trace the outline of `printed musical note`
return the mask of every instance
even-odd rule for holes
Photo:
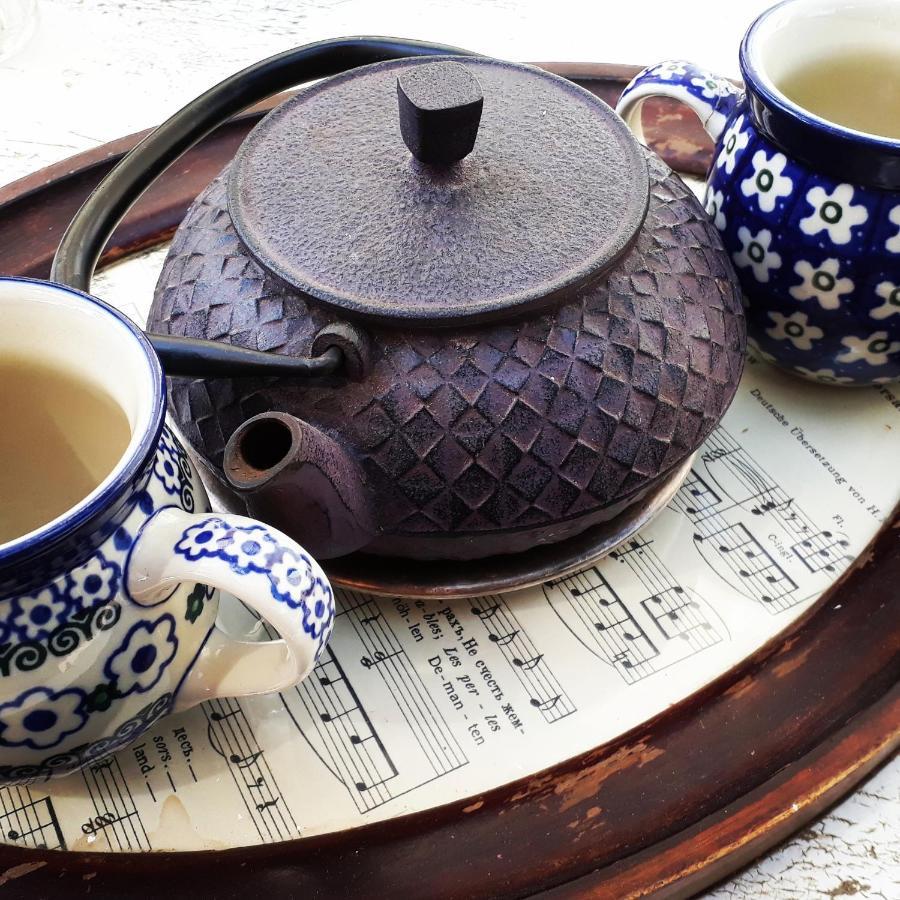
[[[562,688],[543,654],[539,653],[533,642],[508,604],[499,596],[481,598],[473,604],[471,610],[487,631],[489,640],[498,647],[517,678],[529,695],[530,705],[541,712],[545,721],[551,724],[560,720],[576,711],[576,706]]]
[[[326,766],[347,788],[359,812],[364,812],[392,798],[391,783],[398,776],[398,771],[363,707],[356,692],[331,647],[327,647],[312,676],[292,691],[282,694],[288,714]]]
[[[512,661],[513,665],[521,668],[524,670],[529,671],[539,664],[543,659],[543,653],[526,660],[523,660],[517,657],[513,657]]]
[[[796,501],[723,427],[719,425],[709,437],[699,461],[705,470],[703,476],[693,469],[670,506],[690,518],[695,527],[693,541],[701,555],[714,571],[739,592],[757,601],[773,614],[785,611],[808,596],[798,587],[804,575],[834,575],[850,561],[846,538],[818,528]],[[764,521],[770,530],[768,540],[781,548],[778,558],[764,546],[754,531],[754,523]],[[786,544],[805,569],[792,572],[791,559],[785,558]],[[771,530],[782,532],[788,539],[782,544]]]
[[[558,695],[543,701],[536,698],[530,698],[530,704],[543,712],[553,711],[562,698],[562,695]]]
[[[642,601],[643,608],[654,622],[666,639],[678,638],[686,641],[696,650],[703,649],[719,641],[719,637],[711,623],[703,616],[699,602],[693,599],[680,587],[674,587],[668,590],[658,593]]]
[[[116,757],[111,758],[83,769],[81,774],[96,814],[82,825],[82,833],[107,843],[105,849],[135,851],[152,849],[130,789]]]
[[[688,497],[686,504],[686,511],[693,515],[702,514],[710,509],[714,509],[722,502],[722,498],[692,469],[680,488],[681,492]]]
[[[750,507],[751,514],[759,516],[769,512],[777,512],[781,514],[788,512],[788,518],[790,518],[790,509],[794,503],[794,498],[789,497],[784,500],[779,502],[773,499],[770,499]]]
[[[467,761],[396,638],[385,616],[370,599],[360,595],[339,593],[336,598],[338,609],[337,628],[342,630],[345,646],[352,636],[364,652],[358,657],[363,668],[380,675],[397,707],[393,725],[397,741],[402,740],[404,728],[420,755],[422,764],[431,774],[423,779],[403,778],[332,646],[326,648],[312,675],[296,688],[282,694],[286,709],[297,728],[325,765],[344,786],[360,812],[367,812],[408,791],[464,765]]]
[[[698,545],[706,559],[717,558],[725,563],[723,577],[741,591],[767,605],[771,604],[774,609],[788,608],[796,599],[791,597],[797,590],[797,584],[751,534],[743,523],[739,522],[708,534]]]
[[[835,535],[831,532],[826,530],[818,533],[798,542],[791,547],[793,552],[811,572],[816,573],[823,571],[834,572],[839,561],[843,560],[850,561],[852,557],[846,552],[850,542],[842,535]]]
[[[18,845],[39,849],[67,849],[56,812],[51,799],[47,796],[36,800],[27,786],[18,785],[0,789],[0,829],[6,840]]]
[[[504,635],[490,634],[488,639],[501,646],[505,646],[512,642],[517,636],[519,632],[518,629]]]
[[[380,676],[397,703],[398,710],[405,720],[435,777],[439,777],[465,764],[467,760],[435,702],[399,641],[386,617],[377,614],[377,601],[364,595],[344,590],[338,617],[349,624],[365,651],[364,659],[374,660],[372,667]],[[367,789],[373,786],[367,781]]]
[[[262,751],[258,751],[245,757],[238,754],[232,754],[228,757],[230,762],[236,765],[240,768],[246,768],[253,765],[259,758],[262,754]],[[222,719],[218,719],[217,721],[222,721]]]
[[[482,608],[473,608],[472,611],[479,619],[483,621],[488,620],[495,616],[500,608],[498,603]]]
[[[299,829],[290,811],[285,804],[278,804],[281,793],[276,780],[267,763],[264,752],[259,746],[239,701],[232,699],[207,701],[202,707],[208,722],[207,730],[210,744],[217,754],[227,760],[234,785],[261,841],[269,843],[297,836]]]
[[[627,541],[609,554],[614,559],[621,560],[632,554],[642,555],[644,551],[654,542],[642,539],[632,539]]]
[[[399,655],[403,651],[398,651],[391,653],[387,653],[381,650],[377,650],[370,656],[363,656],[360,660],[361,665],[368,669],[378,665]]]
[[[613,564],[633,579],[627,595],[633,597],[637,590],[643,590],[646,598],[630,607],[613,588],[607,575],[597,566],[544,586],[545,595],[553,608],[572,633],[590,650],[614,668],[629,685],[721,641],[726,628],[720,621],[713,625],[713,612],[703,600],[679,584],[655,550],[653,541],[638,537],[613,551],[604,567],[611,572]],[[647,617],[655,629],[653,639],[641,623]],[[711,493],[697,484],[695,497]]]
[[[659,650],[611,586],[598,567],[594,566],[584,571],[544,585],[544,593],[557,615],[581,643],[599,658],[615,668],[629,685],[656,671],[651,663],[659,654]]]

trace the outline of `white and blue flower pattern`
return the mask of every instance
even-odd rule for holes
[[[334,603],[332,592],[313,573],[309,560],[286,549],[281,551],[280,558],[272,562],[270,573],[273,596],[285,603],[293,608],[301,608],[304,630],[313,638],[327,641],[333,621]],[[326,628],[328,633],[322,636]]]
[[[686,74],[690,64],[684,61],[678,60],[669,60],[651,68],[647,72],[648,75],[654,76],[662,80],[667,81],[674,79],[678,76]]]
[[[166,612],[154,621],[140,621],[132,626],[122,643],[107,660],[103,673],[115,684],[116,690],[121,696],[149,691],[160,679],[164,671],[176,655],[178,644],[174,617]]]
[[[794,267],[794,272],[802,278],[801,283],[790,288],[790,295],[800,301],[815,299],[823,309],[832,310],[840,308],[842,296],[853,291],[854,283],[850,278],[840,277],[840,264],[837,258],[828,258],[818,267],[805,260],[798,261]]]
[[[842,337],[841,343],[848,349],[837,357],[838,361],[845,363],[863,361],[871,366],[882,366],[887,364],[890,356],[900,351],[900,341],[890,341],[887,331],[877,331],[865,337],[851,336]]]
[[[618,108],[632,121],[635,101],[657,94],[674,97],[692,108],[716,143],[715,157],[708,172],[704,205],[736,267],[743,294],[749,339],[781,366],[807,378],[830,384],[877,384],[900,379],[900,354],[889,349],[900,340],[900,269],[900,190],[834,178],[794,155],[789,146],[776,146],[759,126],[748,96],[733,97],[730,83],[688,63],[676,59],[644,71],[630,83]]]
[[[768,335],[778,341],[790,341],[795,348],[802,350],[812,350],[813,342],[825,336],[821,328],[810,324],[807,314],[796,312],[788,316],[771,310],[768,314],[774,325],[766,331]]]
[[[220,556],[220,544],[231,539],[234,530],[221,519],[217,517],[209,517],[185,530],[175,547],[175,551],[189,560],[193,561],[206,557],[214,558]]]
[[[717,168],[724,168],[727,174],[733,174],[737,160],[749,142],[749,135],[743,129],[744,115],[740,114],[727,129],[722,138],[721,150],[716,159],[715,164]]]
[[[793,188],[793,181],[783,173],[788,161],[783,153],[776,153],[769,157],[764,150],[757,150],[750,161],[754,171],[741,182],[741,191],[746,198],[754,198],[763,212],[772,212],[780,198],[786,198],[791,195]]]
[[[33,749],[44,749],[55,746],[65,738],[83,728],[89,718],[85,709],[86,693],[78,688],[65,688],[58,691],[45,687],[35,687],[26,691],[13,700],[0,705],[0,746],[24,746]]]
[[[879,283],[876,287],[875,292],[878,297],[882,298],[884,302],[879,306],[870,311],[870,316],[877,320],[887,319],[896,313],[900,313],[900,284],[885,280]]]
[[[900,254],[900,203],[890,211],[888,218],[891,224],[897,226],[897,234],[887,239],[885,243],[885,249],[890,252]]]
[[[265,572],[268,567],[268,562],[279,547],[266,528],[258,527],[234,532],[220,546],[221,552],[231,560],[233,565],[242,570]]]
[[[33,594],[20,596],[13,599],[11,612],[9,620],[11,633],[20,641],[26,640],[31,641],[44,639],[65,620],[70,604],[68,597],[57,589],[56,585],[50,585]]]
[[[177,441],[169,427],[165,425],[162,431],[153,469],[154,475],[167,494],[180,497],[182,507],[188,511],[194,511],[194,491],[190,466],[186,453]]]
[[[740,268],[750,267],[757,282],[765,283],[769,281],[771,271],[781,267],[782,262],[780,254],[770,249],[772,241],[772,232],[767,229],[762,229],[755,235],[746,227],[742,226],[738,231],[737,235],[741,245],[741,250],[732,254],[735,264]]]
[[[724,96],[729,93],[725,82],[709,73],[702,73],[690,79],[690,84],[697,88],[701,97],[708,100],[712,100],[719,97]]]
[[[177,458],[170,449],[161,441],[154,465],[154,473],[163,486],[167,493],[173,494],[179,492],[182,480]]]
[[[84,563],[70,572],[67,581],[67,594],[75,608],[95,607],[108,602],[117,594],[121,577],[121,569],[119,564],[106,558],[102,552],[98,552]]]
[[[287,550],[281,552],[271,565],[270,572],[273,593],[293,608],[299,608],[314,586],[314,578],[309,561]]]
[[[170,637],[179,642],[190,632],[192,645],[209,633],[216,607],[210,589],[188,585],[169,601],[186,605],[161,625],[154,612],[134,605],[123,592],[123,573],[134,541],[150,517],[165,506],[193,510],[194,475],[189,460],[171,432],[165,428],[154,459],[132,482],[132,502],[122,508],[122,515],[102,530],[90,550],[80,547],[75,551],[93,554],[58,576],[32,571],[18,590],[2,597],[8,612],[0,623],[0,683],[5,689],[0,698],[0,755],[6,764],[0,765],[0,783],[28,781],[66,772],[102,757],[132,740],[172,707],[177,689],[161,694],[159,673],[175,664]],[[164,463],[175,461],[181,478],[177,485]],[[24,676],[31,687],[23,693],[15,680]],[[142,710],[134,709],[132,697],[141,698]],[[111,736],[110,723],[119,723]]]
[[[250,572],[264,574],[269,580],[272,595],[276,600],[301,611],[303,630],[318,642],[319,653],[330,635],[334,612],[334,600],[330,586],[316,575],[308,558],[278,544],[265,527],[260,525],[232,526],[217,516],[210,516],[186,529],[174,546],[174,551],[192,561],[206,557],[222,560],[236,573],[243,574]]]
[[[853,378],[848,376],[838,376],[833,369],[824,368],[815,371],[801,366],[795,366],[794,371],[809,379],[832,384],[848,384],[853,382]]]
[[[726,226],[726,218],[722,208],[724,200],[724,196],[722,190],[714,190],[711,184],[706,188],[704,200],[704,208],[719,230],[724,230]]]
[[[799,223],[801,230],[808,235],[815,235],[825,229],[831,242],[836,245],[845,245],[851,241],[853,228],[865,223],[869,216],[865,204],[853,204],[854,186],[844,183],[838,185],[830,193],[821,186],[812,187],[806,194],[806,200],[814,211]]]

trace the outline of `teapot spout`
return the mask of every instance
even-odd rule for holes
[[[339,443],[315,427],[288,414],[269,411],[247,420],[233,433],[226,445],[223,468],[229,483],[246,501],[249,514],[285,532],[318,558],[335,558],[362,548],[373,540],[377,531],[371,509],[369,495],[360,466]]]

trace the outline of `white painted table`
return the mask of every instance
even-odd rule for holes
[[[285,0],[263,3],[256,0],[39,0],[39,21],[34,36],[16,56],[0,63],[0,184],[92,146],[156,124],[210,85],[253,61],[298,44],[343,34],[382,34],[437,40],[512,59],[649,63],[674,55],[692,59],[724,74],[736,75],[737,42],[752,18],[768,4],[767,0],[694,0],[682,5],[653,0],[603,10],[600,3],[563,0]],[[896,759],[816,824],[707,895],[712,898],[790,898],[850,896],[894,900],[900,896],[900,763]]]

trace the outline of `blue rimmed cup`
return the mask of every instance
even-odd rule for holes
[[[866,133],[823,119],[791,101],[779,87],[801,67],[855,51],[863,55],[880,49],[896,54],[900,45],[900,4],[886,0],[788,0],[763,13],[749,28],[739,52],[746,93],[728,81],[682,60],[670,60],[644,70],[626,87],[617,109],[641,138],[640,104],[650,96],[674,97],[696,111],[716,146],[707,180],[705,204],[737,269],[746,298],[749,335],[765,357],[801,376],[830,384],[865,385],[900,379],[900,139]],[[860,104],[876,102],[875,98],[860,96]]]
[[[0,278],[0,358],[52,360],[55,367],[106,393],[123,410],[130,427],[130,442],[110,474],[85,498],[53,520],[0,546],[0,782],[33,781],[93,764],[136,738],[160,717],[213,697],[232,697],[282,690],[299,682],[312,669],[332,630],[335,604],[328,581],[314,560],[293,540],[259,522],[238,516],[210,514],[206,493],[185,451],[165,422],[165,384],[157,358],[143,334],[126,317],[95,298],[58,285],[26,279]],[[274,627],[282,639],[258,643],[236,642],[215,626],[219,588],[232,593]],[[1,428],[16,428],[15,421],[3,421]]]

